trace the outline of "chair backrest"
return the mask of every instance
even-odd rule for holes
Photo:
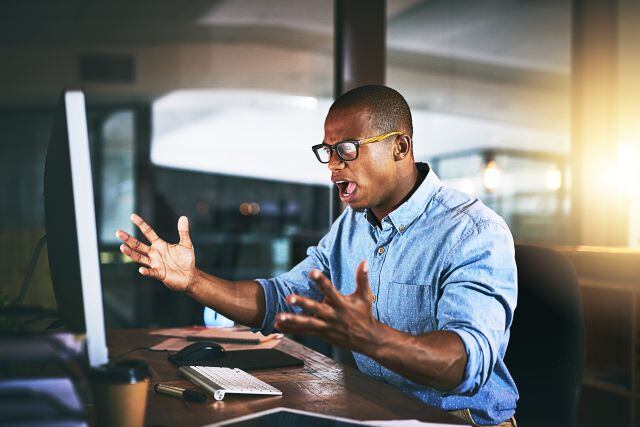
[[[584,363],[584,328],[581,299],[575,271],[568,259],[558,252],[547,248],[523,245],[516,245],[515,254],[518,271],[518,302],[511,330],[511,338],[505,357],[505,362],[519,389],[520,397],[516,413],[519,426],[536,425],[575,425],[577,407]]]

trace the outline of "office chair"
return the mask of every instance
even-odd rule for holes
[[[520,426],[555,425],[570,426],[576,424],[576,415],[584,363],[584,328],[581,299],[576,274],[569,260],[559,253],[547,248],[516,244],[515,255],[518,272],[518,302],[511,330],[511,337],[505,357],[505,362],[517,385],[520,395],[515,416]]]

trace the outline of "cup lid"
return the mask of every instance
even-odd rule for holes
[[[150,378],[150,372],[147,363],[141,360],[123,360],[119,361],[113,361],[90,369],[89,375],[90,381],[116,383],[133,383],[143,381]]]

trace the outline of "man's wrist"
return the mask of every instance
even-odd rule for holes
[[[200,286],[202,279],[202,271],[195,267],[195,271],[192,280],[188,284],[186,288],[184,293],[190,296],[191,297],[195,297],[196,293],[197,295],[197,290]]]
[[[353,350],[359,353],[367,356],[373,358],[375,357],[379,350],[381,337],[386,334],[385,325],[374,319],[372,327],[367,334],[360,337]]]
[[[375,341],[371,347],[371,349],[366,355],[372,359],[376,360],[380,360],[388,356],[389,349],[395,348],[394,339],[399,331],[392,328],[379,321],[376,321],[375,337]]]

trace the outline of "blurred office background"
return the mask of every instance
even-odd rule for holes
[[[120,255],[114,233],[116,227],[134,231],[128,219],[130,212],[140,212],[166,240],[176,239],[176,220],[181,215],[189,216],[200,268],[229,279],[268,277],[287,270],[326,232],[335,211],[327,169],[316,161],[309,147],[323,139],[323,118],[334,97],[336,40],[334,2],[323,0],[200,0],[196,1],[148,0],[95,2],[72,0],[45,2],[26,0],[0,3],[0,270],[0,304],[8,304],[17,294],[39,237],[45,235],[42,198],[44,161],[55,105],[63,87],[81,87],[86,92],[98,217],[106,319],[110,328],[202,324],[202,306],[142,277]],[[640,63],[640,7],[637,1],[555,0],[388,0],[386,4],[386,48],[369,54],[385,58],[386,84],[403,93],[413,110],[416,157],[429,163],[445,182],[480,199],[506,218],[517,241],[563,247],[589,245],[633,252],[640,244]],[[610,320],[614,330],[602,331],[625,356],[598,357],[591,384],[596,399],[608,399],[625,422],[636,423],[635,343],[637,293],[585,289],[585,307],[592,301],[613,301],[594,316]],[[45,249],[23,303],[55,309]]]

